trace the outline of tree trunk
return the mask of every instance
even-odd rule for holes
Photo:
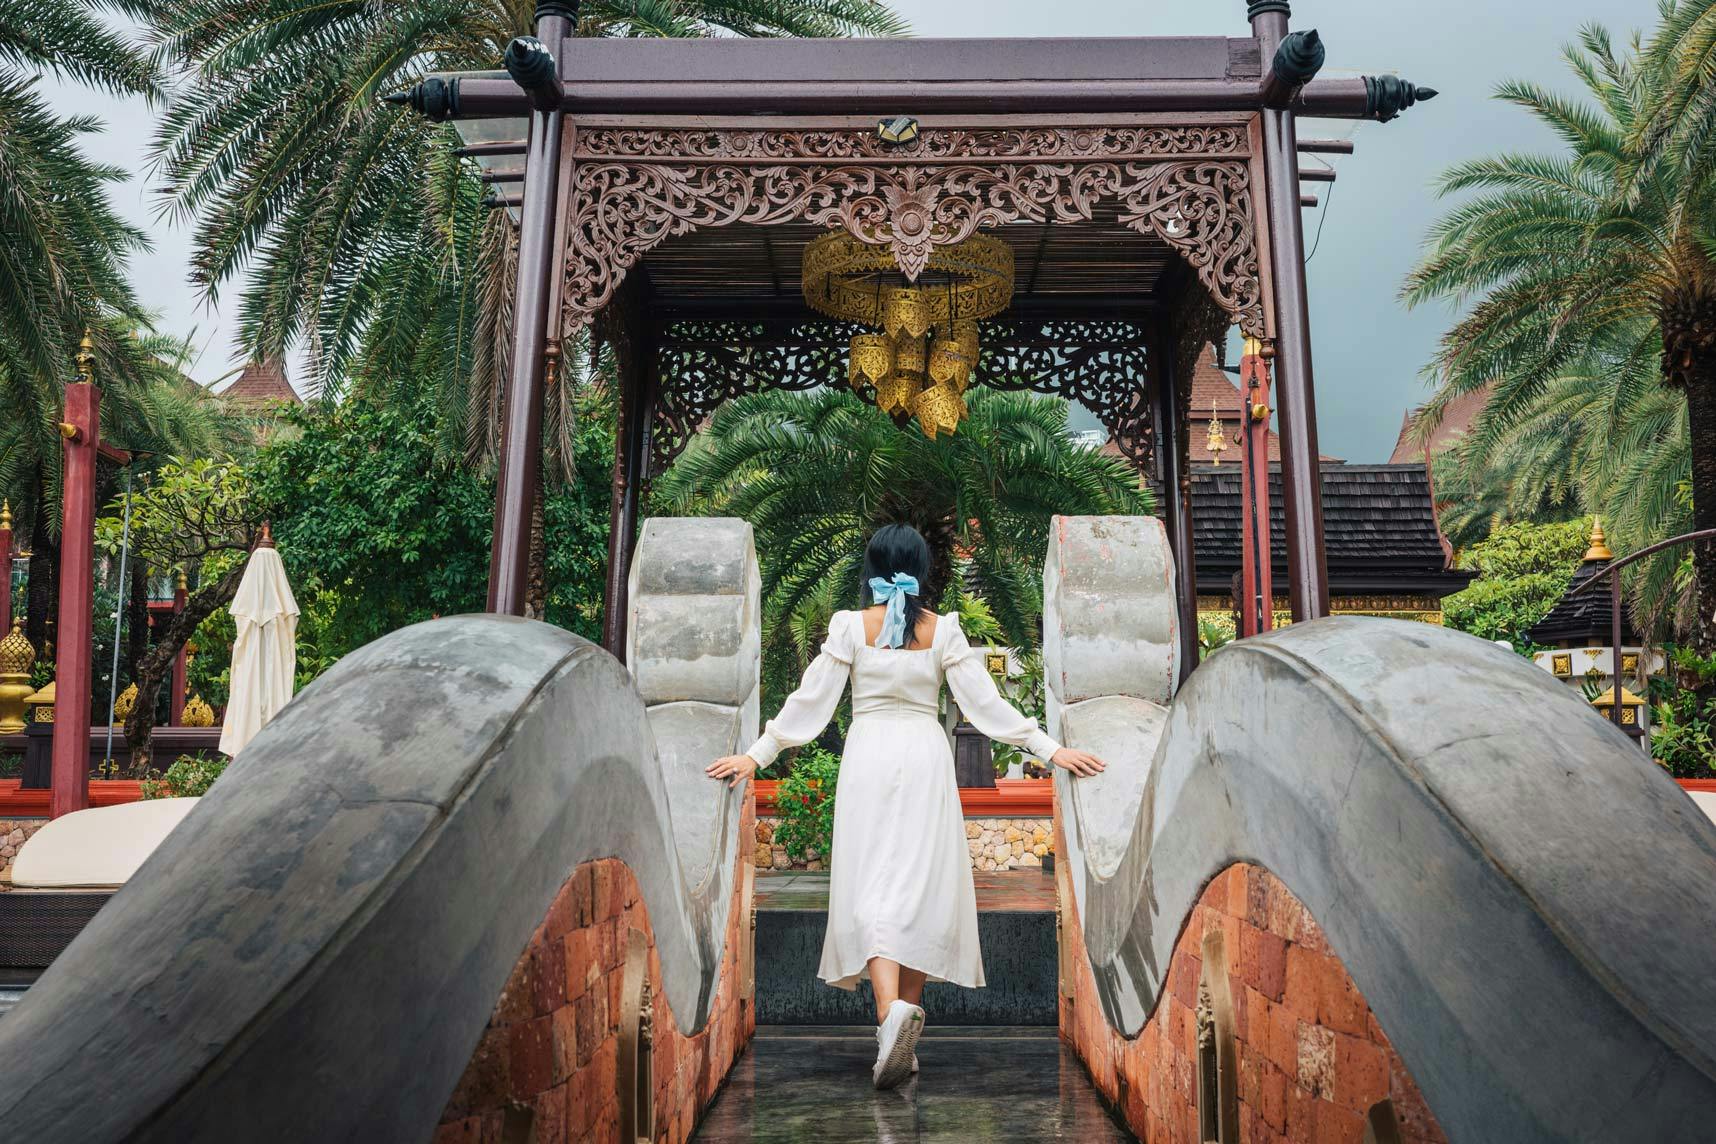
[[[26,634],[39,656],[45,659],[48,653],[47,641],[50,624],[57,604],[57,574],[58,548],[50,533],[48,517],[51,511],[43,490],[38,489],[34,519],[32,524],[27,579],[26,612]]]
[[[128,567],[129,588],[126,626],[126,642],[124,656],[127,677],[135,683],[139,663],[149,648],[148,573],[147,564],[134,553]]]
[[[1716,529],[1716,355],[1703,355],[1685,380],[1689,419],[1694,530]],[[1706,656],[1716,654],[1716,569],[1716,540],[1694,544],[1693,558],[1697,591],[1696,610],[1689,641],[1699,654]]]
[[[546,572],[545,497],[540,472],[532,504],[530,539],[528,552],[527,581],[525,599],[525,617],[544,621],[546,610]]]
[[[1684,390],[1687,402],[1694,531],[1716,528],[1716,301],[1694,293],[1670,299],[1659,316],[1664,342],[1662,365],[1666,383]],[[1716,549],[1716,543],[1695,543],[1693,553],[1697,600],[1687,644],[1701,656],[1716,654]]]
[[[156,645],[142,656],[137,667],[138,697],[124,728],[131,751],[131,772],[136,777],[149,771],[152,760],[151,742],[160,688],[171,675],[173,664],[179,651],[204,620],[233,599],[244,574],[246,563],[241,562],[228,571],[219,581],[201,588],[187,600],[185,608],[168,623]]]

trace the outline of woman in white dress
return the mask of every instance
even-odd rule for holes
[[[820,653],[796,690],[747,753],[718,759],[706,773],[736,785],[772,763],[781,750],[813,741],[827,725],[850,679],[853,715],[839,777],[830,868],[829,914],[819,978],[850,991],[866,976],[871,981],[878,1019],[878,1056],[872,1077],[877,1087],[893,1087],[915,1070],[915,1044],[924,1024],[922,994],[925,981],[944,981],[967,987],[984,986],[972,873],[950,747],[939,713],[939,692],[944,679],[965,717],[987,736],[1022,748],[1082,776],[1104,769],[1093,755],[1062,747],[1001,697],[978,652],[969,646],[955,615],[936,616],[919,603],[919,585],[928,580],[929,550],[920,533],[905,524],[880,528],[867,545],[864,563],[864,610],[835,613]]]

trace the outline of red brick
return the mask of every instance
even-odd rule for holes
[[[1337,1103],[1364,1113],[1372,1104],[1389,1097],[1390,1078],[1386,1051],[1381,1047],[1361,1038],[1337,1033],[1335,1037],[1335,1083],[1334,1098]]]
[[[593,924],[596,919],[594,913],[595,894],[594,889],[595,864],[585,864],[577,869],[570,880],[572,913],[572,923],[574,927],[581,928]]]
[[[551,943],[556,942],[574,927],[573,879],[568,879],[557,894],[545,918],[542,929],[542,938]]]
[[[1325,968],[1319,993],[1319,1022],[1338,1032],[1356,1037],[1369,1037],[1369,1016],[1368,1005],[1340,963],[1331,957],[1325,960]]]
[[[552,1052],[552,1084],[559,1085],[566,1081],[575,1071],[577,1058],[577,1042],[574,1006],[564,1005],[550,1016]]]
[[[498,1025],[509,1025],[528,1020],[535,1015],[534,1003],[535,991],[535,968],[534,961],[528,947],[515,965],[498,1001],[492,1021]]]
[[[1390,1065],[1390,1097],[1393,1103],[1395,1114],[1403,1135],[1410,1139],[1421,1139],[1441,1142],[1446,1139],[1413,1080],[1398,1056],[1390,1049],[1387,1054]]]
[[[445,1118],[456,1119],[501,1108],[507,1100],[510,1088],[508,1034],[506,1029],[492,1028],[486,1031],[452,1096],[444,1113]]]
[[[1260,1098],[1258,1104],[1260,1115],[1271,1130],[1276,1133],[1284,1132],[1287,1126],[1288,1090],[1292,1085],[1284,1071],[1266,1060],[1260,1067]]]
[[[1335,1082],[1335,1034],[1330,1030],[1300,1022],[1298,1029],[1298,1049],[1295,1079],[1297,1085],[1310,1091],[1312,1095],[1327,1099],[1333,1097]]]
[[[1319,999],[1325,958],[1310,952],[1298,945],[1291,945],[1287,947],[1283,1003],[1303,1020],[1314,1023],[1319,1020]]]
[[[1239,864],[1230,867],[1220,876],[1225,892],[1220,904],[1223,914],[1236,919],[1244,919],[1247,913],[1248,889],[1247,867]]]
[[[564,936],[566,996],[568,1001],[575,1001],[599,978],[601,970],[596,930],[586,927],[573,930]]]
[[[1365,1128],[1365,1118],[1360,1112],[1325,1101],[1316,1101],[1316,1144],[1363,1144]]]
[[[574,1004],[577,1057],[577,1065],[581,1070],[587,1063],[607,1032],[605,991],[599,989],[588,992]]]
[[[1247,866],[1246,872],[1247,893],[1245,919],[1251,926],[1261,929],[1266,928],[1268,923],[1270,883],[1275,880],[1268,873],[1260,868]]]
[[[1289,1078],[1297,1082],[1298,1074],[1300,1020],[1289,1007],[1270,1003],[1269,1014],[1269,1032],[1266,1053],[1267,1058],[1280,1067]]]
[[[1186,1007],[1195,1010],[1197,1003],[1197,990],[1201,969],[1201,959],[1181,950],[1176,950],[1172,958],[1169,982],[1169,989],[1173,997]]]
[[[533,946],[530,956],[534,964],[533,976],[534,1010],[537,1016],[545,1016],[564,1005],[566,1000],[566,962],[563,946],[559,940],[550,941],[545,938],[543,942]]]
[[[532,1139],[543,1143],[563,1141],[567,1138],[566,1119],[566,1087],[561,1085],[550,1088],[540,1095],[534,1103],[534,1118],[532,1128]]]
[[[1228,995],[1232,1004],[1234,1037],[1239,1041],[1244,1042],[1250,1040],[1250,1007],[1247,1000],[1246,987],[1238,974],[1230,974],[1228,978]]]
[[[1287,943],[1278,936],[1249,926],[1241,931],[1240,959],[1242,976],[1269,998],[1278,1001],[1282,999],[1286,984]]]
[[[553,1073],[553,1035],[551,1018],[542,1017],[513,1026],[509,1029],[509,1065],[510,1071],[509,1094],[512,1099],[523,1102],[532,1102],[551,1086]]]
[[[1297,1085],[1290,1085],[1287,1090],[1287,1122],[1286,1137],[1297,1144],[1320,1144],[1316,1135],[1316,1108],[1321,1102],[1315,1100],[1307,1090]]]

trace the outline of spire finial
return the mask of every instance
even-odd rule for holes
[[[94,370],[95,356],[93,346],[93,331],[86,327],[75,359],[77,366],[77,380],[81,383],[92,384],[94,380]]]
[[[13,518],[9,503],[9,500],[0,500],[0,529],[11,531],[13,524]]]
[[[1613,554],[1606,544],[1606,538],[1601,524],[1600,517],[1593,517],[1593,524],[1589,539],[1589,546],[1583,557],[1583,561],[1587,563],[1596,562],[1605,562],[1613,559]]]

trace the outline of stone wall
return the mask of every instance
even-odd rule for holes
[[[634,875],[621,861],[610,859],[581,865],[567,881],[516,966],[473,1058],[446,1108],[434,1144],[496,1144],[515,1138],[541,1144],[605,1144],[620,1141],[619,1072],[622,997],[629,930],[646,935],[653,1013],[654,1141],[676,1144],[686,1141],[756,1027],[752,999],[741,996],[739,956],[751,919],[742,907],[745,879],[736,878],[716,1001],[705,1030],[689,1038],[678,1031],[664,994],[654,935]],[[515,1135],[522,1117],[529,1117],[528,1135]],[[744,831],[753,829],[749,806],[742,821]]]
[[[18,851],[27,840],[49,820],[42,818],[13,819],[0,819],[0,893],[10,889],[11,869]]]
[[[1042,857],[1049,851],[1053,828],[1052,818],[967,818],[964,825],[973,869],[987,871],[1040,867]],[[818,871],[826,868],[826,861],[820,856],[794,861],[774,839],[775,817],[758,817],[754,830],[754,861],[759,869]]]
[[[1403,1144],[1444,1144],[1445,1138],[1405,1067],[1311,916],[1278,879],[1258,867],[1234,865],[1210,882],[1177,941],[1161,999],[1138,1038],[1126,1040],[1104,1021],[1088,960],[1074,952],[1061,999],[1061,1033],[1084,1060],[1096,1084],[1145,1144],[1199,1140],[1199,989],[1207,1014],[1223,983],[1204,982],[1204,952],[1219,946],[1226,970],[1221,1022],[1231,1031],[1231,1086],[1237,1118],[1221,1141],[1361,1144],[1370,1116],[1384,1121],[1391,1114]],[[1082,936],[1071,904],[1063,913],[1065,951],[1082,951]],[[1206,945],[1206,934],[1219,929],[1219,942]]]

